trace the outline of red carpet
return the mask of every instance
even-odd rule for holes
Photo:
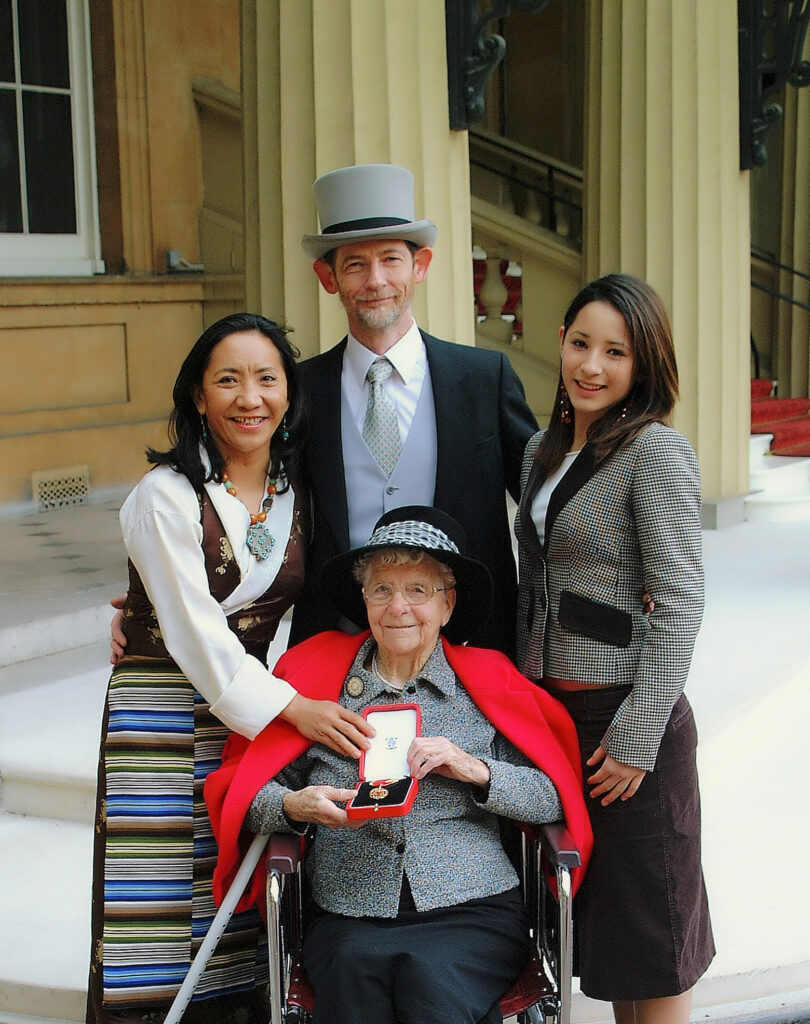
[[[770,397],[773,389],[773,381],[764,379],[751,379],[751,396],[752,400]]]
[[[772,434],[771,451],[775,454],[790,456],[803,456],[810,457],[810,399],[806,398],[791,399],[770,397],[773,385],[770,380],[756,379],[751,381],[751,434]]]

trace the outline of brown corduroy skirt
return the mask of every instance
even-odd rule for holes
[[[655,769],[647,773],[635,795],[625,803],[617,800],[606,807],[586,796],[594,833],[594,850],[588,873],[574,903],[575,972],[579,974],[582,991],[589,997],[604,1000],[639,1000],[677,995],[691,988],[705,971],[714,956],[714,944],[701,862],[700,807],[696,762],[697,733],[691,708],[683,694],[675,705],[661,743]],[[585,779],[596,770],[586,765],[630,688],[614,687],[570,692],[552,690],[570,712],[578,729]]]

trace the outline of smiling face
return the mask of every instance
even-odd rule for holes
[[[195,403],[198,412],[206,416],[209,432],[227,463],[234,459],[269,451],[270,440],[288,408],[287,381],[279,351],[269,338],[257,331],[247,331],[227,335],[212,350]]]
[[[331,294],[338,294],[346,312],[352,334],[363,343],[383,337],[392,344],[407,331],[412,321],[411,308],[415,285],[425,279],[432,256],[432,249],[420,248],[413,254],[405,242],[395,239],[358,242],[341,246],[334,252],[334,268],[322,259],[315,262],[314,269],[324,289]]]
[[[429,590],[444,587],[436,561],[427,555],[418,565],[385,565],[373,558],[364,574],[363,588],[368,593],[380,584],[387,584],[396,590],[389,603],[381,605],[366,602],[369,625],[378,646],[378,653],[381,666],[421,665],[429,657],[437,643],[441,628],[449,621],[455,602],[455,589],[436,590],[427,602],[415,605],[409,604],[402,595],[405,588],[419,586]],[[411,671],[406,667],[402,674],[405,679],[410,677]]]
[[[623,401],[630,393],[634,380],[634,359],[631,340],[624,319],[615,307],[603,301],[595,301],[587,304],[579,312],[567,331],[560,329],[561,374],[574,412],[575,446],[584,442],[588,428],[611,407]]]

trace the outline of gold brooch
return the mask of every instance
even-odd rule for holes
[[[362,694],[364,687],[363,681],[358,676],[351,676],[346,684],[346,689],[349,695],[353,697],[358,697]]]

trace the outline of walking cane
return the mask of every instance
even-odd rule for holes
[[[223,934],[263,852],[269,839],[268,835],[257,834],[248,849],[230,887],[223,900],[178,992],[174,999],[163,1024],[179,1024],[200,979]]]

